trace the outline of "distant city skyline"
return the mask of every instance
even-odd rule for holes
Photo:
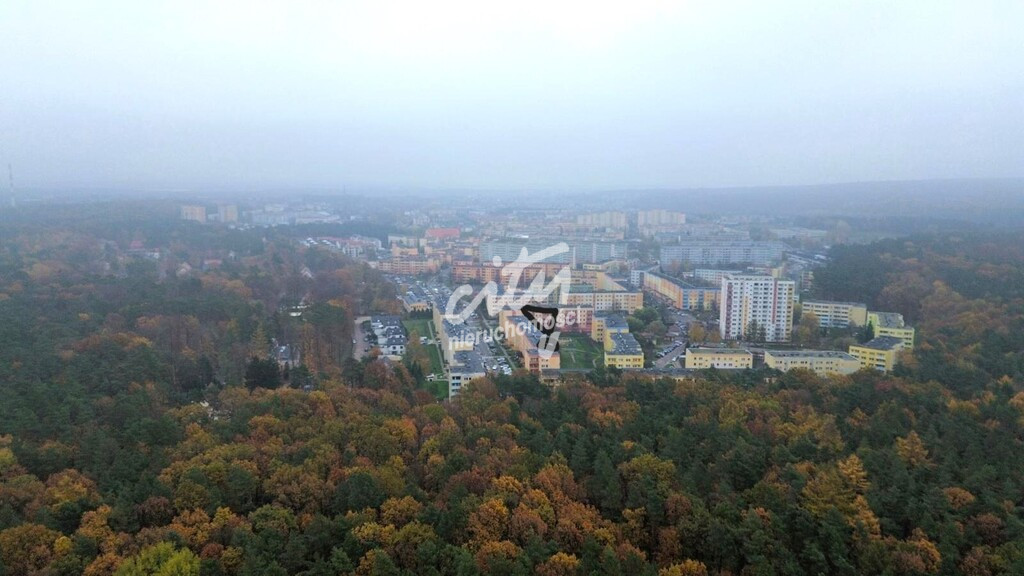
[[[1024,176],[1024,70],[1017,61],[1024,48],[1024,4],[1009,0],[970,2],[668,2],[645,0],[612,7],[577,1],[529,1],[508,5],[464,1],[368,3],[316,1],[306,3],[185,0],[165,5],[104,0],[93,2],[10,0],[0,6],[0,166],[12,165],[17,188],[165,190],[239,189],[592,190],[786,186],[921,179],[1016,178]]]

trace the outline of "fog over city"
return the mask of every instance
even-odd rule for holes
[[[0,160],[21,190],[170,190],[303,188],[329,190],[597,190],[792,185],[893,180],[1011,178],[1024,176],[1024,69],[1018,60],[1024,51],[1024,4],[1014,1],[657,2],[599,3],[577,1],[453,2],[100,2],[8,0],[0,5]]]

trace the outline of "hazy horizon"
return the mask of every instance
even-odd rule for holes
[[[12,2],[0,6],[0,163],[12,165],[16,189],[191,191],[226,189],[575,191],[721,189],[932,180],[1016,179],[1024,176],[1024,71],[1015,60],[1023,50],[1024,5],[1008,1],[931,3],[838,2],[720,3],[639,2],[614,10],[579,2],[528,2],[504,9],[468,2],[413,4],[185,2],[156,7],[124,2]]]

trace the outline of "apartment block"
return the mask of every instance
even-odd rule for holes
[[[625,212],[611,211],[598,213],[584,214],[577,216],[576,221],[577,226],[584,227],[596,227],[625,228],[627,225],[627,216]]]
[[[905,324],[902,314],[891,312],[880,312],[872,311],[867,313],[867,321],[872,325],[875,337],[888,336],[897,338],[903,341],[904,347],[908,349],[914,349],[915,332],[914,328]]]
[[[459,238],[460,234],[460,230],[457,228],[429,228],[424,233],[424,239],[428,241],[436,241],[453,240]]]
[[[604,342],[605,334],[609,332],[614,332],[627,333],[629,330],[625,316],[620,313],[614,312],[603,311],[595,313],[592,322],[590,335],[592,339],[598,342]]]
[[[667,300],[673,307],[683,310],[711,310],[719,304],[720,290],[708,288],[699,288],[654,272],[646,272],[643,278],[643,288],[648,290]]]
[[[560,370],[560,353],[555,351],[540,353],[539,347],[545,344],[543,334],[524,316],[518,310],[504,309],[499,315],[499,324],[505,336],[507,345],[521,354],[526,368],[532,372],[539,373],[544,370]]]
[[[181,219],[203,223],[207,222],[207,214],[206,207],[201,205],[181,205]]]
[[[793,369],[800,368],[811,370],[820,375],[835,374],[849,374],[855,372],[861,368],[860,360],[850,354],[838,351],[808,350],[765,350],[765,366],[785,372]]]
[[[716,285],[720,285],[722,279],[727,276],[732,275],[742,274],[742,270],[709,269],[705,268],[698,268],[693,271],[694,279]]]
[[[879,336],[866,343],[849,346],[849,354],[859,360],[861,367],[874,369],[885,372],[891,371],[897,363],[899,350],[904,349],[904,340],[900,338],[891,336]]]
[[[482,356],[478,353],[470,350],[471,351],[460,351],[455,353],[452,361],[448,368],[449,398],[456,398],[466,384],[475,379],[482,378],[487,375]]]
[[[843,328],[864,326],[867,322],[867,306],[863,303],[815,300],[804,300],[802,304],[802,313],[812,312],[818,317],[820,326],[824,328]]]
[[[719,324],[720,334],[723,339],[763,339],[767,342],[786,342],[790,340],[792,330],[794,282],[781,280],[768,276],[746,275],[731,275],[723,278],[721,286]],[[759,332],[755,334],[747,333],[753,328]]]
[[[437,259],[414,256],[403,256],[380,260],[376,264],[376,268],[383,272],[387,273],[412,276],[431,273],[435,273],[440,268],[440,263]]]
[[[638,226],[653,226],[676,225],[681,225],[686,223],[686,217],[684,213],[665,210],[663,209],[655,209],[653,210],[642,210],[637,212],[637,222]]]
[[[527,286],[540,274],[544,273],[545,283],[549,283],[567,264],[563,263],[538,263],[520,267],[504,267],[509,261],[503,261],[502,266],[494,266],[492,262],[480,263],[456,262],[452,264],[452,278],[455,283],[474,283],[485,284],[492,281],[500,286],[507,286],[514,272],[519,272],[518,288]]]
[[[531,240],[488,240],[480,243],[480,262],[489,263],[496,257],[506,264],[517,260],[525,247],[528,254],[532,255],[563,242],[567,244],[567,251],[552,255],[543,261],[548,262],[568,264],[574,267],[584,263],[597,263],[617,259],[625,259],[627,255],[627,243],[623,242],[591,240],[529,239]]]
[[[716,241],[697,240],[693,241],[684,241],[676,245],[663,246],[660,250],[660,262],[663,267],[682,264],[702,266],[736,263],[745,263],[761,266],[766,266],[781,259],[787,247],[782,242],[768,241]]]
[[[753,368],[753,356],[750,351],[743,349],[709,348],[691,348],[686,351],[684,362],[685,369],[707,369],[711,368],[722,369],[736,369]]]
[[[540,350],[536,347],[532,347],[527,349],[522,353],[524,365],[531,373],[540,374],[544,372],[548,372],[560,370],[560,356],[559,352],[553,352],[549,354],[541,354]]]
[[[569,306],[591,307],[596,311],[608,311],[617,310],[631,313],[643,307],[643,293],[638,291],[600,291],[585,287],[574,288],[572,291],[564,295],[563,302]]]
[[[218,219],[223,223],[234,223],[238,222],[239,218],[238,208],[237,205],[232,204],[228,205],[222,205],[218,206]]]
[[[606,330],[604,336],[604,362],[606,367],[613,366],[622,369],[641,369],[644,365],[644,355],[641,347],[633,335],[626,332],[621,332]]]

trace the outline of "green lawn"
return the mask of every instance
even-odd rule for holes
[[[593,369],[597,363],[603,360],[603,351],[601,346],[586,335],[580,334],[562,334],[559,339],[561,362],[561,369]]]
[[[431,327],[431,320],[427,319],[407,319],[402,322],[410,336],[415,332],[420,336],[424,336],[432,340],[434,339]],[[431,373],[439,374],[443,373],[443,366],[441,352],[439,346],[435,343],[426,347],[430,355],[431,363]],[[427,382],[425,386],[428,390],[435,391],[431,388],[435,383],[431,382]],[[445,382],[444,391],[444,396],[447,397],[447,385]]]

